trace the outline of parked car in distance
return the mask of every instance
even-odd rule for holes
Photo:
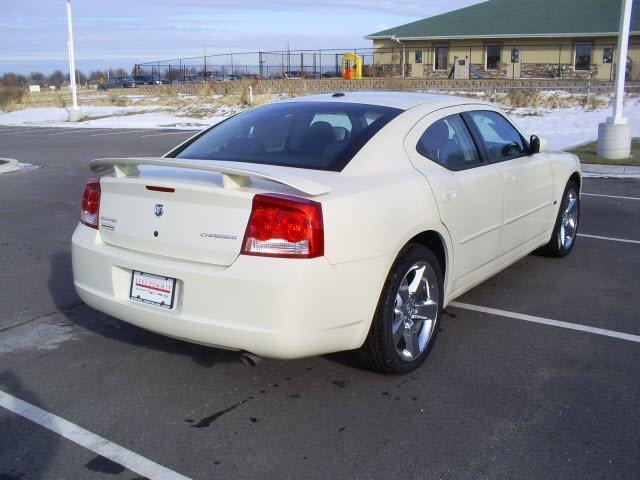
[[[98,85],[98,90],[106,90],[114,88],[132,88],[136,86],[136,82],[133,77],[111,77],[104,83]]]
[[[171,83],[166,79],[162,79],[155,75],[139,75],[132,77],[135,81],[136,85],[165,85]]]
[[[88,182],[83,197],[80,221],[72,237],[72,262],[75,287],[81,299],[93,308],[146,329],[201,344],[285,359],[353,349],[368,368],[393,374],[411,372],[425,360],[437,336],[443,309],[455,298],[536,249],[554,258],[569,255],[576,241],[580,208],[581,173],[579,159],[571,153],[546,151],[546,142],[534,135],[527,137],[497,106],[473,99],[415,93],[357,92],[314,95],[256,107],[240,113],[191,138],[160,158],[109,158],[90,161],[92,172],[115,172]]]

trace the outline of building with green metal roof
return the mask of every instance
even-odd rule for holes
[[[491,0],[368,35],[373,42],[375,68],[379,74],[392,73],[396,74],[403,69],[407,75],[415,77],[441,77],[454,76],[458,78],[480,77],[537,78],[563,77],[602,80],[611,80],[613,76],[621,0]],[[635,80],[640,79],[640,0],[633,0],[630,43],[627,64],[628,75]]]

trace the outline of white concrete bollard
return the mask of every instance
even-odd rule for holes
[[[631,154],[631,146],[632,128],[630,124],[626,123],[600,123],[598,130],[597,155],[603,158],[614,160],[628,158]]]

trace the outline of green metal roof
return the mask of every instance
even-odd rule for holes
[[[365,38],[387,38],[395,35],[401,39],[480,37],[529,36],[577,36],[600,35],[618,32],[621,0],[490,0],[485,2],[410,23],[369,35]],[[640,32],[640,15],[638,10],[640,0],[634,0],[632,9],[631,32]]]

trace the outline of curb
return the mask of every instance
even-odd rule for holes
[[[582,172],[584,176],[593,177],[604,177],[627,178],[640,178],[640,166],[611,165],[597,164],[581,164]]]

